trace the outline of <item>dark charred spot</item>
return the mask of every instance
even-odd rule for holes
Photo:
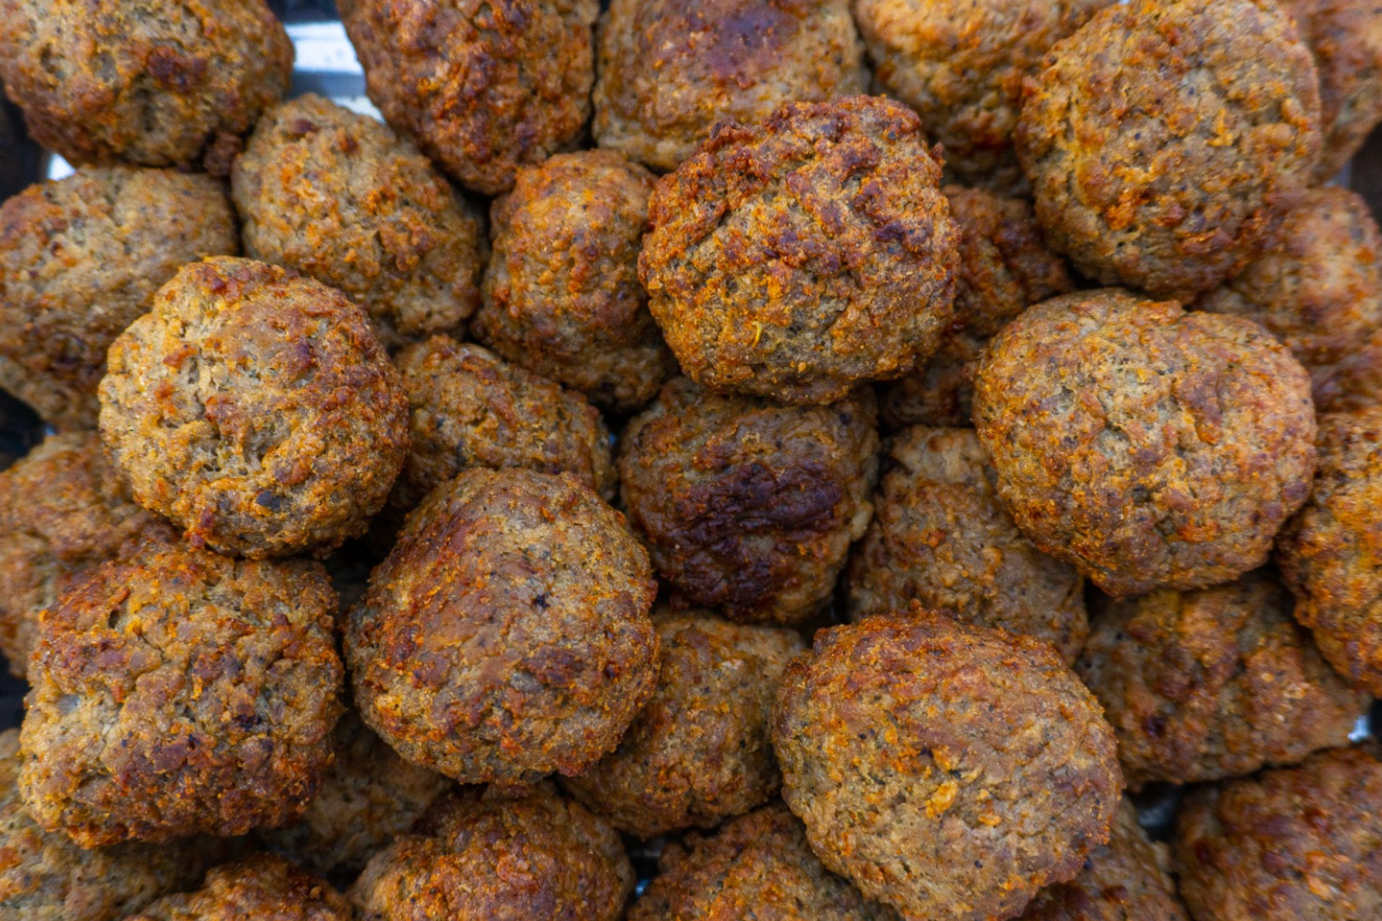
[[[146,63],[148,72],[161,86],[183,92],[187,92],[202,82],[206,76],[207,64],[206,59],[181,53],[175,48],[168,46],[157,46],[149,53]]]

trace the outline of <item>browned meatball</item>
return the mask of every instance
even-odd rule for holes
[[[897,907],[904,915],[934,921],[972,921],[1017,915],[1042,886],[1075,879],[1091,849],[1106,842],[1122,788],[1113,736],[1095,700],[1047,644],[999,630],[960,624],[936,614],[907,620],[878,617],[817,632],[811,655],[794,660],[783,676],[774,718],[773,741],[783,774],[783,799],[804,822],[811,847],[828,867],[849,877],[865,895]]]
[[[794,407],[707,392],[683,377],[667,383],[655,403],[629,423],[622,440],[618,462],[622,495],[631,522],[645,542],[660,575],[679,596],[691,604],[722,608],[730,619],[754,622],[796,623],[813,616],[828,602],[852,541],[863,535],[872,513],[870,498],[876,476],[878,443],[873,395],[864,389],[829,407]]]
[[[1328,668],[1306,634],[1291,620],[1291,596],[1269,575],[1259,571],[1231,583],[1193,592],[1162,590],[1134,599],[1112,603],[1095,622],[1093,633],[1075,669],[1101,703],[1118,739],[1119,754],[1128,786],[1135,791],[1151,781],[1196,782],[1250,773],[1266,765],[1296,763],[1316,749],[1346,744],[1357,718],[1367,710],[1368,697],[1352,690]]]
[[[901,105],[878,97],[853,96],[832,102],[785,104],[760,124],[721,123],[693,157],[658,182],[653,194],[639,268],[653,314],[685,373],[705,386],[795,403],[828,403],[842,398],[860,381],[900,377],[934,352],[953,317],[959,234],[940,189],[938,154],[926,145],[916,116]]]
[[[373,572],[365,601],[348,618],[344,644],[361,715],[402,757],[465,782],[529,782],[552,772],[577,774],[611,750],[655,688],[658,640],[647,615],[656,591],[646,553],[629,531],[623,517],[569,475],[553,476],[522,470],[471,469],[434,491],[410,516],[389,557]]]
[[[1289,523],[1278,544],[1277,557],[1286,582],[1296,597],[1295,618],[1311,629],[1325,659],[1349,681],[1382,698],[1382,405],[1355,412],[1321,415],[1319,435],[1320,462],[1311,497],[1298,516]]]
[[[1244,266],[1256,253],[1275,219],[1275,210],[1305,189],[1316,166],[1321,145],[1318,81],[1309,50],[1301,43],[1291,17],[1273,0],[1138,0],[1107,6],[1075,34],[1053,46],[1040,73],[1027,80],[1014,142],[1035,195],[1036,213],[1053,247],[1068,254],[1080,272],[1105,284],[1123,283],[1161,297],[1187,298],[1218,284]]]
[[[1074,288],[1063,259],[1047,249],[1028,203],[1018,198],[1003,198],[983,190],[949,186],[943,189],[959,232],[959,269],[955,298],[955,317],[937,352],[921,368],[884,388],[879,405],[884,422],[894,429],[919,424],[942,426],[970,426],[974,367],[984,344],[1007,322],[1031,305]]]
[[[411,409],[409,452],[391,501],[398,509],[409,510],[436,486],[468,468],[524,468],[546,473],[567,472],[608,499],[616,486],[609,433],[597,410],[577,393],[501,359],[479,346],[438,336],[405,349],[396,359]]]
[[[511,188],[517,169],[577,143],[590,111],[589,93],[593,80],[592,25],[599,9],[595,0],[339,0],[337,7],[365,72],[367,93],[396,131],[414,138],[422,150],[465,186],[489,196]]]
[[[403,836],[373,858],[351,892],[362,921],[437,921],[441,919],[483,919],[487,921],[618,921],[634,884],[633,871],[617,833],[577,804],[565,801],[544,785],[510,795],[473,789],[454,796],[435,807],[419,829],[424,834]]]
[[[1311,373],[1315,404],[1323,409],[1360,398],[1375,400],[1382,387],[1382,237],[1364,199],[1347,189],[1330,187],[1312,190],[1287,215],[1264,251],[1241,274],[1204,296],[1197,306],[1213,311],[1243,315],[1257,321],[1278,337]]]
[[[277,105],[264,114],[231,172],[232,197],[241,220],[246,255],[295,269],[345,293],[368,312],[381,341],[390,347],[437,332],[459,331],[480,302],[479,284],[487,253],[484,226],[480,213],[459,195],[414,146],[374,119],[348,110],[313,94]]]
[[[84,0],[0,0],[0,78],[9,97],[24,110],[26,124],[34,139],[76,164],[117,159],[152,166],[203,167],[223,176],[241,140],[263,108],[277,100],[289,87],[294,51],[284,28],[262,0],[134,0],[93,4]]]
[[[175,533],[159,518],[135,505],[103,455],[99,436],[91,431],[51,435],[13,466],[0,473],[0,586],[0,646],[14,675],[23,678],[35,635],[38,612],[97,564],[126,555],[140,542],[149,537],[172,539]]]
[[[647,403],[676,365],[646,307],[646,298],[637,276],[637,260],[654,179],[650,173],[613,152],[592,150],[554,156],[539,166],[519,170],[513,191],[491,205],[494,253],[484,276],[484,302],[473,323],[476,337],[511,361],[581,391],[597,404],[617,410],[633,410]]]
[[[311,799],[331,759],[330,734],[338,715],[342,671],[331,634],[335,598],[324,570],[318,563],[239,561],[191,548],[149,544],[128,560],[105,563],[40,615],[38,639],[29,666],[30,691],[22,731],[21,793],[34,819],[49,830],[62,830],[84,848],[132,839],[162,841],[197,833],[229,836],[294,819]]]
[[[899,921],[894,910],[864,898],[849,882],[829,872],[810,849],[801,822],[779,803],[725,823],[713,836],[690,835],[682,842],[667,846],[658,862],[660,871],[628,913],[628,921],[707,921],[720,918],[776,921]]]
[[[108,373],[101,384],[101,433],[109,455],[142,506],[170,517],[195,544],[250,557],[327,551],[366,529],[367,519],[382,507],[407,452],[408,406],[397,373],[370,328],[365,313],[337,291],[272,265],[220,256],[186,266],[156,294],[152,311],[134,322],[111,346]]]
[[[1382,762],[1375,742],[1362,746],[1317,753],[1299,767],[1268,771],[1256,776],[1196,790],[1182,803],[1177,820],[1175,856],[1181,894],[1196,921],[1360,921],[1382,917]]]
[[[1022,193],[1026,183],[1011,147],[1011,136],[1017,121],[1023,78],[1037,70],[1043,54],[1058,40],[1070,35],[1111,0],[854,0],[856,18],[874,64],[874,78],[888,92],[918,112],[927,136],[943,144],[947,169],[965,181],[1010,194]]]
[[[659,677],[653,696],[636,717],[616,750],[579,775],[565,781],[566,790],[619,829],[646,839],[691,826],[712,828],[724,819],[746,812],[774,797],[781,782],[769,739],[769,717],[779,677],[788,660],[804,649],[801,638],[793,631],[728,623],[703,612],[674,613],[666,610],[654,620],[660,641]]]
[[[1136,812],[1125,798],[1115,813],[1109,843],[1092,850],[1084,868],[1071,882],[1052,886],[1039,892],[1019,921],[1187,921],[1187,915],[1176,895],[1175,886],[1169,873],[1170,855],[1166,845],[1150,841],[1138,823]]]
[[[236,253],[238,242],[234,218],[221,183],[206,176],[123,167],[90,167],[58,181],[35,184],[0,205],[0,386],[31,405],[48,423],[64,428],[94,427],[99,409],[96,389],[105,370],[107,347],[128,325],[149,309],[155,291],[185,263],[210,255]]]
[[[454,785],[447,777],[404,761],[351,711],[345,714],[336,725],[332,742],[334,760],[299,822],[260,833],[258,837],[269,848],[320,874],[357,874],[372,855],[409,829],[433,801]]]
[[[865,91],[868,80],[862,61],[862,47],[846,0],[709,0],[693,4],[672,0],[612,0],[599,25],[599,78],[594,88],[594,134],[601,147],[613,148],[658,170],[672,170],[691,155],[717,122],[728,118],[751,123],[767,118],[782,103],[822,101]]]
[[[1019,531],[997,500],[990,461],[972,430],[917,428],[900,433],[889,449],[893,468],[884,476],[874,503],[874,520],[850,559],[847,606],[852,621],[875,615],[904,614],[910,610],[939,611],[959,621],[993,627],[1032,637],[1052,645],[1067,663],[1073,662],[1088,634],[1082,579],[1073,567],[1041,554]]]
[[[324,881],[279,858],[267,855],[257,855],[238,862],[221,866],[208,873],[203,886],[195,892],[165,897],[126,921],[355,921],[350,903]]]
[[[1128,596],[1161,587],[1196,588],[1223,582],[1264,563],[1278,528],[1306,499],[1315,462],[1315,421],[1308,376],[1287,350],[1256,324],[1238,317],[1186,312],[1176,303],[1142,300],[1117,288],[1062,296],[1032,307],[1002,330],[989,345],[976,373],[975,420],[980,440],[993,456],[999,496],[1023,532],[1043,551],[1072,563],[1109,595]]]
[[[1335,176],[1358,150],[1382,117],[1382,11],[1374,0],[1284,0],[1282,5],[1295,14],[1300,34],[1314,54],[1320,81],[1322,152],[1315,174],[1317,181],[1326,181]]]

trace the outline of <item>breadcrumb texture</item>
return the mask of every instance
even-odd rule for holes
[[[354,914],[348,901],[324,881],[279,858],[267,855],[257,855],[211,870],[199,891],[164,898],[126,921],[286,921],[354,921]]]

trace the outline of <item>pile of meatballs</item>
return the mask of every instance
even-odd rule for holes
[[[348,0],[338,7],[383,122],[290,89],[294,49],[264,0],[0,0],[0,81],[34,139],[77,166],[73,176],[33,185],[0,205],[0,387],[35,410],[49,434],[0,475],[0,649],[28,689],[21,728],[0,733],[0,921],[1377,921],[1382,918],[1382,748],[1355,730],[1382,689],[1382,237],[1364,201],[1331,181],[1382,117],[1382,6],[1370,0],[611,0]],[[1169,842],[1148,837],[1131,796],[1177,789]],[[639,885],[630,853],[658,859]]]

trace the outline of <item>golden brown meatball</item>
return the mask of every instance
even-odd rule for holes
[[[633,410],[647,403],[676,365],[646,307],[646,298],[637,276],[637,260],[654,179],[646,170],[611,151],[594,150],[553,156],[539,166],[519,170],[513,191],[495,202],[491,209],[494,252],[484,275],[484,302],[473,323],[476,337],[509,360],[585,393],[595,403],[618,411]]]
[[[1318,82],[1314,64],[1291,19],[1274,0],[1137,0],[1110,5],[1048,53],[1041,71],[1025,82],[1023,105],[1014,141],[1034,191],[1037,216],[1052,246],[1068,255],[1082,273],[1105,284],[1127,284],[1159,297],[1187,298],[1213,287],[1243,267],[1256,254],[1281,208],[1305,189],[1316,166],[1321,144]]]
[[[267,855],[258,855],[211,870],[201,888],[194,892],[165,897],[126,921],[355,921],[350,903],[324,881],[304,872],[287,861]]]
[[[235,221],[221,183],[206,176],[128,167],[87,167],[62,180],[32,185],[0,206],[0,385],[33,407],[47,422],[65,429],[94,427],[99,409],[97,390],[110,344],[130,323],[149,310],[154,293],[185,263],[210,255],[233,254],[239,249]]]
[[[1040,550],[1072,563],[1107,593],[1121,597],[1163,588],[1197,588],[1229,580],[1264,563],[1278,528],[1306,499],[1315,462],[1315,423],[1307,372],[1266,330],[1243,318],[1184,311],[1176,303],[1143,300],[1117,288],[1057,297],[1029,309],[991,340],[976,374],[975,420],[979,438],[994,459],[999,497],[1020,528]]]
[[[841,399],[860,381],[900,377],[935,351],[952,319],[959,235],[939,186],[939,154],[927,145],[915,115],[900,104],[878,97],[854,96],[830,102],[788,104],[756,124],[722,123],[691,159],[660,180],[653,193],[639,267],[652,312],[685,373],[702,385],[794,403],[828,403]]]
[[[1382,117],[1382,11],[1373,0],[1283,0],[1282,5],[1295,14],[1300,34],[1314,55],[1319,75],[1323,148],[1315,174],[1316,181],[1323,182],[1333,178],[1356,153]]]
[[[408,409],[399,378],[361,309],[332,288],[255,260],[218,257],[187,265],[156,294],[152,311],[133,323],[110,348],[109,372],[101,383],[101,433],[108,452],[140,505],[169,517],[194,542],[224,552],[253,557],[327,551],[365,530],[368,518],[382,507],[407,452]]]

